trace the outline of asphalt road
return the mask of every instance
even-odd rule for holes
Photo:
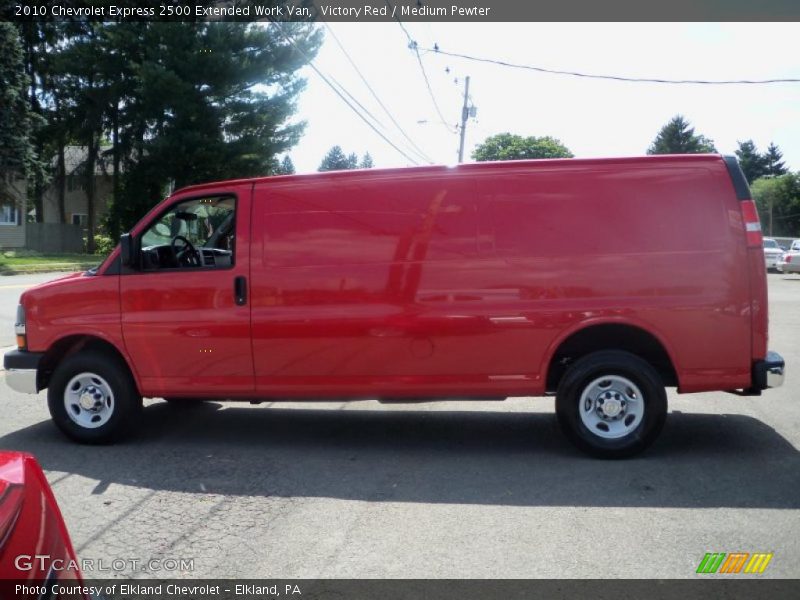
[[[771,347],[784,355],[789,366],[787,385],[754,399],[720,393],[670,397],[670,417],[659,442],[641,458],[616,462],[592,460],[574,450],[557,431],[550,399],[522,399],[493,403],[443,403],[383,406],[371,401],[307,405],[275,404],[255,406],[215,403],[193,409],[175,409],[159,401],[147,402],[143,434],[132,442],[110,447],[84,447],[67,442],[50,424],[43,394],[33,399],[0,386],[0,447],[34,452],[45,467],[81,559],[127,562],[120,574],[131,576],[338,578],[692,577],[705,552],[775,552],[764,577],[800,577],[800,276],[770,275]],[[142,572],[130,562],[154,559],[194,558],[193,570]],[[13,304],[2,299],[3,324],[12,317]]]

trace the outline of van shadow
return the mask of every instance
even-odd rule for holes
[[[558,430],[553,414],[497,412],[436,412],[413,410],[344,410],[264,408],[208,403],[198,408],[178,409],[159,402],[145,409],[143,435],[120,445],[95,447],[77,445],[65,440],[49,421],[0,437],[0,447],[29,451],[37,456],[45,469],[76,474],[100,481],[93,492],[101,495],[110,483],[177,492],[289,497],[322,497],[371,501],[536,506],[709,507],[800,508],[800,453],[772,428],[748,416],[671,413],[661,439],[643,456],[619,462],[590,459],[572,448]]]

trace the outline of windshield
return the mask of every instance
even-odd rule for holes
[[[765,239],[763,243],[763,247],[766,248],[778,248],[778,243],[774,240],[769,239]]]

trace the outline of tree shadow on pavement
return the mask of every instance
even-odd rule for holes
[[[648,452],[634,459],[615,461],[594,460],[574,450],[558,431],[553,414],[476,411],[363,410],[349,407],[345,410],[309,408],[294,409],[211,403],[189,409],[179,409],[158,402],[145,409],[141,436],[114,446],[80,446],[65,439],[49,421],[0,437],[0,447],[32,452],[47,470],[78,474],[99,481],[95,493],[101,493],[112,483],[156,490],[256,496],[319,497],[371,501],[532,506],[728,507],[796,509],[800,506],[800,453],[772,428],[749,416],[671,413],[662,436]]]

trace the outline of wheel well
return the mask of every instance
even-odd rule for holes
[[[47,350],[40,363],[37,375],[37,386],[40,390],[47,387],[54,371],[64,359],[78,352],[86,350],[95,350],[107,356],[113,356],[130,371],[128,364],[124,357],[114,345],[100,338],[84,335],[73,335],[60,339]]]
[[[578,359],[592,352],[603,350],[617,350],[628,351],[645,360],[653,366],[659,374],[665,386],[678,386],[677,374],[667,351],[658,339],[643,329],[631,325],[613,324],[593,325],[574,333],[561,343],[554,353],[548,366],[546,383],[547,391],[555,392],[562,377],[570,365]]]

